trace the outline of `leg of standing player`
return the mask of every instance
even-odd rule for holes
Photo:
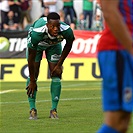
[[[33,97],[28,97],[29,104],[30,108],[30,115],[29,119],[33,120],[31,119],[37,119],[37,115],[36,102],[37,89],[37,87],[35,91],[34,89],[34,93]],[[34,65],[35,69],[35,75],[36,81],[38,79],[40,66],[43,52],[43,50],[41,51],[37,51],[37,52]],[[30,81],[30,80],[29,76],[27,79],[26,86],[28,86]],[[27,51],[26,56],[28,58],[27,54],[28,56],[28,51],[27,49],[26,53]]]
[[[55,76],[51,77],[52,81],[51,82],[50,91],[51,93],[52,105],[50,113],[50,118],[56,118],[54,119],[58,118],[57,113],[57,108],[61,92],[61,75],[53,75]],[[62,50],[61,43],[59,44],[49,48],[45,51],[47,60],[48,62],[50,72],[50,74],[56,65],[61,55]]]
[[[30,108],[30,115],[29,119],[32,120],[33,120],[37,119],[37,115],[36,102],[37,89],[37,87],[35,91],[34,89],[34,92],[33,97],[29,97],[28,95],[28,99]],[[40,64],[42,62],[35,62],[34,66],[36,71],[35,72],[35,76],[37,81],[37,79],[39,74]],[[30,81],[30,78],[28,76],[27,80],[26,85],[27,87]]]
[[[131,119],[132,106],[133,100],[132,96],[133,90],[132,91],[133,85],[133,78],[131,64],[130,56],[128,59],[129,53],[123,51],[119,52],[113,51],[104,52],[106,51],[103,52],[100,52],[98,55],[99,64],[100,66],[100,70],[102,75],[103,81],[102,91],[103,99],[103,107],[105,119],[104,118],[104,123],[97,133],[126,133],[128,128],[129,123]]]
[[[50,118],[58,118],[57,113],[57,108],[60,97],[61,91],[61,78],[60,80],[61,76],[62,75],[58,76],[54,75],[56,76],[50,78],[52,79],[50,89],[51,95],[52,105],[50,113]],[[53,70],[56,65],[55,63],[48,62],[49,66],[50,72]]]
[[[36,104],[35,106],[36,98],[37,88],[34,92],[34,96],[32,97],[28,97],[28,99],[30,106],[30,110],[35,109],[36,109]],[[36,71],[35,72],[36,81],[38,78],[39,73],[40,65],[41,62],[35,62],[35,66],[34,64],[35,68]],[[30,78],[28,76],[27,80],[26,85],[27,87],[30,81]]]

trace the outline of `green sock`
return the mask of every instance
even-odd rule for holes
[[[35,95],[31,98],[32,97],[28,97],[29,104],[30,106],[30,110],[34,108],[35,110],[36,108],[36,95],[37,91],[35,89],[34,94]]]
[[[27,78],[26,86],[28,86],[30,81],[30,77]]]
[[[52,105],[52,110],[55,109],[57,109],[57,106],[59,101],[61,90],[61,83],[60,78],[56,77],[54,77],[52,78],[51,87],[51,91]]]
[[[35,89],[34,94],[35,95],[31,98],[32,97],[28,97],[29,104],[30,106],[30,111],[32,108],[36,109],[36,103],[35,105],[36,101],[36,97],[37,91]],[[26,85],[27,87],[30,81],[30,78],[28,76],[27,80]]]

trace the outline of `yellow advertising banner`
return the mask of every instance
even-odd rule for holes
[[[67,81],[76,81],[74,80],[81,81],[92,81],[101,80],[101,78],[98,64],[97,59],[98,58],[67,58],[64,63],[63,65],[63,69],[62,80]],[[8,81],[6,82],[13,81],[26,81],[27,76],[28,78],[29,71],[28,73],[27,60],[25,59],[1,59],[1,63],[0,70],[1,70],[0,77],[0,81]],[[48,66],[47,62],[45,58],[43,58],[43,60],[41,62],[40,72],[39,76],[38,81],[49,81],[50,79]]]

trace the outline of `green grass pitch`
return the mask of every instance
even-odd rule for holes
[[[100,90],[101,86],[101,82],[97,81],[98,82],[94,81],[93,82],[89,81],[74,81],[76,82],[68,81],[63,81],[62,84],[62,90],[60,100],[58,107],[58,113],[59,119],[55,120],[48,118],[49,116],[49,112],[51,107],[51,103],[50,98],[51,100],[49,85],[50,87],[50,82],[39,82],[38,85],[37,100],[38,120],[29,120],[29,104],[28,104],[26,92],[25,87],[25,83],[23,82],[1,82],[0,85],[1,90],[0,91],[0,133],[96,133],[96,132],[101,125],[103,121],[103,116],[101,104],[101,92]],[[130,125],[128,133],[133,133],[133,118],[132,116],[132,121]]]

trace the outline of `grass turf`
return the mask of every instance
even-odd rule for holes
[[[59,104],[58,106],[58,110],[59,120],[53,120],[49,118],[48,119],[50,109],[51,107],[51,99],[49,85],[50,87],[50,82],[38,82],[37,102],[38,116],[38,120],[30,120],[28,119],[29,115],[29,105],[27,99],[26,90],[24,89],[25,87],[25,83],[23,82],[15,82],[17,83],[11,82],[1,82],[0,100],[0,107],[1,111],[0,115],[0,132],[5,133],[95,133],[101,125],[103,121],[103,116],[101,104],[101,94],[100,89],[101,83],[99,82],[82,81],[82,82],[78,81],[72,82],[67,81],[67,82],[63,81],[62,84],[62,90]],[[131,123],[130,126],[128,133],[133,133],[133,123]]]

